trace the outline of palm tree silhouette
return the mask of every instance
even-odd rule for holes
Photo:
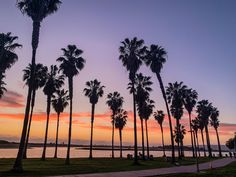
[[[7,90],[5,87],[6,83],[2,80],[6,77],[5,76],[3,73],[0,73],[0,100],[4,94],[4,92],[8,91]]]
[[[34,79],[32,95],[31,105],[30,116],[29,123],[27,131],[25,146],[25,149],[23,158],[27,159],[27,152],[29,137],[31,126],[33,112],[34,108],[36,93],[37,90],[45,85],[47,74],[47,67],[39,63],[40,64],[36,64],[35,69]],[[24,73],[23,78],[23,82],[24,80],[29,87],[30,80],[31,78],[32,66],[30,63],[23,71]]]
[[[193,135],[195,135],[197,144],[196,156],[198,151],[198,154],[199,158],[200,156],[199,146],[198,135],[198,131],[200,126],[199,123],[199,119],[196,117],[195,119],[191,120],[191,126],[193,131],[194,131]]]
[[[191,123],[191,114],[197,102],[198,96],[197,92],[194,90],[190,89],[186,89],[185,93],[184,94],[184,104],[185,108],[187,111],[189,115],[189,124],[190,128],[191,142],[192,148],[193,158],[194,156],[194,150],[193,137]]]
[[[151,80],[150,82],[151,77],[144,76],[142,73],[138,73],[140,74],[136,74],[135,81],[135,85],[136,101],[138,112],[141,122],[142,141],[142,159],[145,160],[145,151],[144,138],[144,134],[143,121],[145,118],[145,113],[146,109],[145,104],[148,99],[149,99],[149,95],[152,90],[152,88],[150,87],[152,84]],[[129,83],[129,88],[131,92],[132,90],[132,83]]]
[[[52,105],[54,109],[57,114],[57,123],[56,136],[55,151],[54,158],[57,158],[58,139],[59,127],[59,125],[60,115],[69,104],[68,101],[69,100],[68,91],[63,89],[61,90],[57,90],[56,92],[56,96],[54,93],[52,96],[53,100],[52,98]]]
[[[209,156],[210,157],[212,157],[212,152],[211,147],[209,134],[208,129],[209,118],[211,114],[212,110],[212,103],[208,103],[210,102],[207,100],[202,100],[197,103],[197,108],[196,112],[198,113],[199,120],[200,118],[203,124],[205,129],[207,145]]]
[[[219,152],[219,156],[222,157],[221,147],[219,138],[218,129],[219,125],[219,121],[218,116],[219,118],[219,112],[217,108],[215,106],[214,108],[213,106],[212,111],[210,118],[210,123],[213,128],[214,126],[215,131],[216,131],[218,146]]]
[[[50,66],[50,70],[47,74],[46,82],[44,87],[43,90],[44,93],[47,97],[47,105],[46,114],[47,112],[46,128],[45,135],[44,144],[42,156],[41,160],[45,160],[46,155],[46,151],[47,141],[48,133],[49,119],[51,107],[51,100],[54,93],[63,85],[64,85],[64,76],[59,74],[59,70],[57,66],[56,65],[52,65]]]
[[[95,80],[86,82],[86,87],[88,87],[84,89],[85,95],[86,96],[89,98],[91,104],[92,104],[91,121],[91,130],[90,147],[90,151],[89,158],[92,159],[92,150],[93,134],[93,125],[94,121],[95,105],[97,104],[99,97],[102,97],[104,93],[104,90],[103,90],[105,86],[102,86],[100,82],[96,79]]]
[[[148,159],[150,158],[149,149],[149,144],[148,131],[147,120],[148,122],[149,118],[153,112],[154,107],[155,108],[154,104],[155,102],[153,100],[147,99],[144,105],[144,117],[145,123],[146,135],[147,151],[147,155]]]
[[[163,67],[163,65],[166,61],[167,57],[167,53],[163,47],[156,45],[151,45],[149,50],[147,50],[147,54],[145,60],[146,65],[149,66],[152,72],[155,73],[159,82],[160,87],[167,111],[169,121],[170,133],[171,142],[172,152],[172,163],[176,162],[175,161],[175,157],[174,142],[172,125],[170,112],[169,107],[167,101],[165,90],[163,82],[161,75],[161,71]]]
[[[114,93],[110,93],[107,95],[107,99],[106,103],[110,108],[112,112],[112,117],[111,115],[112,122],[111,120],[112,124],[112,158],[114,158],[114,132],[115,122],[114,120],[115,116],[120,108],[122,107],[124,100],[122,96],[117,92],[112,92]]]
[[[22,162],[24,152],[25,144],[25,140],[27,132],[28,121],[29,117],[30,107],[31,97],[33,88],[34,76],[35,65],[36,55],[36,51],[38,46],[39,40],[40,27],[42,20],[48,16],[48,15],[52,14],[58,10],[59,6],[62,3],[58,0],[17,0],[17,6],[23,14],[25,14],[31,18],[33,22],[32,41],[31,43],[32,47],[32,62],[31,60],[32,68],[32,74],[30,83],[28,89],[27,101],[26,104],[24,121],[23,126],[20,143],[18,153],[13,168],[14,171],[23,171]]]
[[[120,158],[122,158],[122,131],[126,124],[128,116],[128,113],[122,109],[119,109],[116,115],[115,116],[114,120],[115,122],[115,126],[118,130],[119,129],[120,145]]]
[[[180,124],[179,124],[176,126],[175,127],[174,133],[175,141],[177,144],[180,144],[180,151],[179,149],[181,156],[179,157],[183,157],[184,156],[183,141],[184,137],[186,133],[186,130],[184,126]]]
[[[165,150],[164,138],[163,133],[163,126],[164,116],[165,116],[162,110],[158,110],[160,111],[154,112],[154,117],[155,119],[158,123],[160,125],[162,137],[163,152],[163,157],[166,157]]]
[[[206,151],[204,137],[204,131],[203,133],[204,129],[204,126],[205,128],[203,120],[197,116],[196,118],[198,122],[199,127],[201,134],[202,143],[204,152],[204,157],[206,157]]]
[[[119,49],[120,54],[119,59],[120,60],[122,61],[123,65],[129,73],[129,78],[132,84],[132,90],[134,90],[135,86],[134,87],[135,80],[135,76],[140,67],[145,56],[146,48],[144,45],[144,41],[142,40],[138,40],[137,37],[135,37],[131,40],[127,38],[123,41],[121,42],[122,44]],[[136,105],[135,92],[132,92],[133,96],[133,102],[134,122],[134,164],[138,164],[138,157],[137,138],[137,134],[136,115]]]
[[[70,110],[69,127],[68,140],[68,144],[66,160],[65,164],[70,164],[70,152],[71,142],[72,122],[72,115],[73,95],[73,80],[74,76],[78,75],[80,70],[81,71],[84,67],[85,62],[84,58],[80,57],[83,52],[82,50],[78,49],[76,45],[68,45],[67,48],[62,48],[63,53],[62,57],[60,57],[56,60],[62,63],[60,65],[60,71],[61,69],[63,73],[68,79],[69,90],[70,104]]]
[[[182,82],[179,83],[177,82],[173,83],[169,83],[166,91],[167,99],[169,104],[171,104],[171,109],[170,109],[172,116],[176,119],[176,123],[177,131],[179,131],[177,134],[180,134],[180,130],[179,128],[181,128],[180,124],[180,120],[183,114],[183,105],[184,93],[186,89],[186,86],[182,84],[184,83]],[[178,150],[178,155],[180,159],[183,154],[180,153],[182,152],[180,148],[181,139],[175,142],[177,142]],[[179,136],[176,137],[179,138]]]
[[[0,73],[1,75],[5,73],[6,70],[11,68],[11,67],[18,59],[18,57],[16,53],[15,54],[15,49],[16,49],[23,46],[19,44],[14,41],[18,39],[18,37],[16,36],[11,36],[11,35],[10,31],[9,33],[0,33]]]

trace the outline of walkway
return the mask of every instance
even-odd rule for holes
[[[168,174],[183,173],[195,173],[196,171],[196,165],[190,165],[186,166],[182,166],[174,167],[163,168],[144,170],[133,171],[113,172],[99,173],[85,174],[71,175],[55,176],[58,177],[112,177],[140,177],[151,176]],[[236,160],[235,158],[222,158],[224,159],[220,159],[209,162],[199,164],[199,169],[202,170],[206,170],[211,168],[217,168],[225,166],[231,163]]]

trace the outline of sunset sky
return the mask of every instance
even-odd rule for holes
[[[97,78],[105,86],[105,96],[101,98],[96,106],[96,112],[94,128],[94,141],[98,144],[104,143],[108,144],[111,140],[111,124],[110,111],[105,103],[107,94],[117,90],[125,99],[124,108],[129,112],[128,125],[124,129],[124,144],[133,144],[133,136],[132,98],[127,89],[128,73],[118,59],[120,42],[127,37],[132,38],[136,36],[140,39],[144,39],[146,45],[155,44],[163,46],[168,51],[168,59],[164,67],[162,74],[165,85],[170,82],[183,81],[187,86],[196,90],[199,94],[199,100],[207,99],[220,110],[221,127],[219,129],[222,144],[236,132],[236,99],[235,95],[236,85],[235,79],[236,73],[236,51],[235,47],[236,35],[236,0],[230,0],[148,0],[116,0],[101,0],[97,1],[89,0],[63,0],[58,12],[46,18],[41,25],[40,41],[37,53],[36,61],[48,66],[52,64],[59,64],[55,61],[62,53],[61,48],[65,48],[69,44],[75,44],[84,51],[83,57],[87,60],[85,67],[74,80],[74,90],[73,143],[88,143],[90,133],[90,116],[91,106],[88,98],[84,96],[83,90],[85,86],[85,82]],[[7,72],[6,82],[8,91],[0,101],[0,139],[19,141],[22,127],[27,91],[27,87],[22,80],[22,71],[31,60],[31,44],[32,22],[30,18],[22,15],[16,7],[16,0],[1,0],[0,5],[0,33],[13,32],[11,34],[19,37],[18,42],[24,47],[16,50],[20,60]],[[31,142],[43,142],[46,117],[46,97],[40,89],[37,93],[35,112],[33,119],[31,135]],[[151,97],[156,103],[156,109],[165,110],[164,104],[156,77],[144,66],[139,70],[146,75],[152,76],[153,90]],[[157,145],[161,143],[160,128],[151,116],[149,123],[150,145]],[[61,117],[60,142],[67,142],[68,126],[68,108]],[[49,142],[54,142],[56,126],[56,115],[52,109],[49,130]],[[167,118],[164,123],[166,143],[170,143]],[[212,143],[216,145],[216,138],[214,130],[210,127]],[[181,121],[189,130],[187,115],[185,113]],[[190,143],[188,133],[185,139],[186,144]],[[116,132],[116,142],[118,142],[118,132]],[[68,88],[66,83],[64,88]]]

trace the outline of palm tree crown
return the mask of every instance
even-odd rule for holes
[[[91,105],[92,104],[96,104],[98,102],[98,98],[103,96],[104,92],[103,90],[105,86],[101,86],[101,82],[99,82],[96,78],[95,80],[86,82],[86,84],[87,88],[84,89],[85,95],[85,96],[89,97]]]
[[[198,96],[198,94],[195,90],[191,89],[186,89],[184,93],[184,103],[185,109],[189,112],[187,113],[191,113],[197,102]]]
[[[162,110],[155,112],[154,113],[154,117],[156,121],[157,121],[160,126],[162,126],[164,119],[165,116]]]
[[[113,113],[115,115],[119,108],[121,108],[123,104],[124,100],[124,98],[119,94],[121,93],[115,92],[111,93],[110,93],[107,95],[107,99],[106,104],[109,106]]]
[[[219,110],[215,107],[213,107],[212,110],[210,118],[210,122],[211,126],[213,126],[216,130],[219,126],[219,122],[220,123],[218,118],[219,116]]]
[[[53,100],[52,101],[52,105],[57,114],[59,114],[63,112],[66,107],[67,107],[69,103],[68,102],[69,98],[67,89],[66,92],[63,88],[62,90],[58,90],[55,92],[57,93],[52,96]]]
[[[11,35],[10,31],[9,33],[0,33],[0,71],[1,73],[5,73],[5,70],[8,69],[18,60],[18,56],[17,55],[14,51],[17,47],[18,48],[23,46],[15,42],[16,39],[17,41],[18,37],[16,36],[11,36]]]
[[[119,109],[117,115],[115,117],[115,127],[121,130],[123,129],[127,122],[128,115],[127,111],[123,110],[124,109]]]
[[[197,109],[196,111],[198,114],[198,116],[201,120],[205,126],[207,126],[209,122],[209,118],[211,114],[212,110],[212,104],[211,102],[210,104],[208,100],[203,100],[199,101],[197,105]]]

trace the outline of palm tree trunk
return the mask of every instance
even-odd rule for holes
[[[193,152],[195,152],[196,162],[197,172],[199,172],[199,168],[198,157],[197,153],[196,140],[196,136],[194,130],[193,133],[193,137],[194,147],[195,151]]]
[[[203,146],[204,153],[204,157],[206,157],[205,143],[204,142],[203,130],[201,130],[201,134]]]
[[[122,129],[119,128],[120,142],[120,158],[122,158]]]
[[[209,155],[209,157],[212,157],[212,152],[210,143],[210,139],[208,130],[208,126],[206,124],[205,126],[206,138],[208,151]]]
[[[179,129],[180,127],[179,119],[176,119],[177,133],[177,140],[178,154],[178,158],[180,159],[181,158],[180,147],[180,137],[179,139],[180,131]]]
[[[137,123],[136,118],[136,103],[135,94],[133,91],[133,104],[134,120],[134,164],[136,165],[140,164],[138,162],[138,154],[137,139],[137,125],[136,121]],[[134,81],[132,81],[132,88],[134,91]]]
[[[36,90],[34,89],[32,94],[34,94],[32,96],[31,109],[29,123],[27,133],[26,140],[25,149],[23,157],[25,160],[27,157],[27,151],[28,147],[29,137],[31,126],[32,118],[34,107],[35,102]]]
[[[114,118],[114,113],[113,111],[112,118],[112,158],[114,158],[114,129],[115,125]]]
[[[184,150],[183,139],[180,140],[181,150],[181,157],[184,157]]]
[[[48,95],[47,98],[47,113],[46,128],[45,135],[44,144],[42,156],[41,160],[45,160],[46,156],[46,151],[47,141],[48,133],[49,121],[50,111],[51,99],[51,95]]]
[[[71,141],[72,125],[72,106],[73,100],[72,102],[73,98],[73,77],[69,78],[71,77],[68,77],[69,90],[70,104],[70,111],[69,115],[70,113],[69,122],[69,127],[68,138],[68,142],[67,153],[66,160],[65,164],[69,165],[70,163],[70,153]]]
[[[175,154],[174,139],[172,125],[170,113],[169,108],[167,101],[165,90],[162,79],[159,73],[156,73],[158,81],[159,81],[161,92],[162,90],[163,99],[164,97],[165,104],[167,111],[169,121],[170,133],[171,142],[172,152],[172,163],[176,162],[175,161]]]
[[[201,156],[200,153],[199,143],[198,136],[198,132],[197,131],[195,132],[196,136],[197,148],[198,156],[200,157]]]
[[[90,152],[89,157],[91,160],[93,156],[92,155],[92,148],[93,144],[92,146],[93,138],[93,130],[94,118],[95,104],[92,104],[92,108],[91,121],[91,130],[90,145]]]
[[[218,129],[216,128],[215,130],[216,132],[218,144],[219,154],[220,157],[222,157],[222,154],[220,142],[219,138]]]
[[[31,99],[33,87],[34,77],[35,65],[36,55],[36,51],[38,46],[39,36],[40,26],[40,22],[33,22],[32,42],[32,63],[31,61],[32,67],[31,78],[29,82],[29,85],[27,99],[25,111],[25,115],[23,125],[19,147],[16,159],[12,170],[17,172],[21,172],[23,171],[22,162],[25,146],[26,134],[27,134],[28,122],[30,109]]]
[[[58,144],[58,140],[59,126],[59,121],[60,113],[58,113],[57,116],[57,123],[56,136],[55,149],[54,159],[55,158],[57,158],[57,152]]]
[[[145,119],[146,135],[146,139],[147,147],[147,158],[149,159],[150,158],[149,149],[149,144],[148,131],[147,120]]]
[[[193,139],[193,135],[191,123],[191,112],[189,112],[189,121],[190,131],[191,139],[192,151],[192,155],[194,159],[195,156],[194,150]]]
[[[163,132],[163,128],[161,124],[160,126],[161,128],[162,138],[163,152],[163,157],[166,157],[165,150],[164,139]]]
[[[142,159],[145,160],[145,151],[144,138],[144,133],[143,122],[143,118],[139,119],[141,120],[141,125],[142,139]]]

